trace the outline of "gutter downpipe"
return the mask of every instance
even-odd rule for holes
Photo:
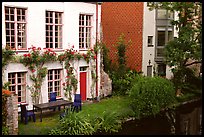
[[[96,51],[96,97],[98,97],[98,53],[97,52],[99,51]],[[95,45],[97,48],[98,34],[98,2],[96,2],[96,45]]]

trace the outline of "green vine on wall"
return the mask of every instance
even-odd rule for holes
[[[66,49],[64,53],[58,55],[52,50],[48,48],[44,48],[43,52],[40,47],[37,48],[33,46],[30,48],[28,48],[30,53],[18,56],[14,56],[13,62],[17,62],[21,63],[29,69],[32,73],[29,78],[35,83],[31,86],[27,86],[27,87],[31,92],[31,96],[33,100],[33,103],[39,103],[39,97],[41,93],[41,88],[43,80],[45,77],[47,73],[47,68],[42,66],[46,63],[53,61],[60,61],[60,63],[65,63],[64,69],[65,67],[67,74],[65,78],[65,83],[63,83],[63,88],[65,91],[65,96],[70,98],[68,99],[71,100],[71,92],[73,88],[75,94],[77,87],[78,81],[74,74],[74,68],[72,67],[71,66],[70,62],[74,60],[79,60],[83,58],[89,64],[90,60],[94,60],[95,62],[96,56],[97,51],[98,53],[99,48],[95,46],[94,49],[88,49],[87,53],[86,54],[82,53],[82,54],[72,49],[75,47],[73,47],[70,49]],[[10,50],[4,55],[14,55],[15,51]],[[10,60],[4,63],[6,66]],[[92,69],[92,76],[94,71]],[[94,79],[97,79],[96,76]],[[93,79],[93,75],[92,78]]]
[[[79,60],[83,58],[88,64],[91,59],[95,59],[96,57],[93,49],[89,49],[87,52],[87,54],[81,54],[74,50],[73,51],[74,46],[70,49],[66,49],[64,53],[63,53],[58,56],[58,61],[59,59],[60,63],[64,63],[63,62],[65,63],[64,69],[65,67],[66,71],[67,74],[65,78],[65,82],[61,85],[63,85],[63,89],[65,90],[65,96],[69,98],[69,100],[72,100],[71,96],[72,92],[71,94],[72,89],[74,90],[74,94],[76,93],[77,87],[78,82],[77,79],[74,74],[74,68],[72,67],[71,66],[70,62],[74,60]]]
[[[29,87],[30,86],[27,86],[28,88],[31,92],[31,96],[34,104],[39,103],[39,97],[41,92],[41,88],[43,80],[45,77],[47,73],[47,68],[42,66],[47,62],[54,61],[56,61],[57,57],[55,52],[48,48],[47,50],[46,47],[44,52],[42,52],[40,47],[37,48],[33,46],[32,47],[28,49],[30,50],[28,54],[24,54],[24,55],[20,57],[20,63],[24,64],[32,73],[30,76],[30,78],[33,82],[33,85]]]

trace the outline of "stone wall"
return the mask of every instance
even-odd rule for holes
[[[7,98],[7,102],[6,104],[8,116],[7,114],[7,125],[9,128],[9,135],[18,135],[18,96],[16,95],[11,94],[11,96]]]
[[[112,94],[112,81],[109,77],[108,74],[103,71],[103,69],[101,69],[101,81],[100,86],[101,84],[100,91],[100,95],[103,97],[107,96],[111,94]]]

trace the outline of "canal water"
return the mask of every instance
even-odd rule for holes
[[[161,113],[155,116],[150,116],[152,117],[145,118],[138,120],[131,120],[126,122],[122,125],[122,129],[118,131],[120,132],[114,133],[98,133],[97,135],[148,135],[173,135],[171,134],[178,135],[201,135],[202,133],[202,99],[198,99],[193,101],[187,102],[183,104],[179,107],[174,110],[174,118],[170,119],[166,116],[164,112]]]

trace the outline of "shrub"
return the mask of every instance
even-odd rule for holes
[[[122,76],[124,77],[120,77],[117,72],[111,74],[113,75],[111,75],[112,79],[113,93],[113,94],[118,95],[126,95],[128,93],[132,86],[132,81],[138,76],[140,75],[135,71],[131,70],[129,70]]]
[[[49,133],[49,135],[89,135],[93,134],[94,130],[89,121],[86,117],[81,117],[75,113],[70,111],[70,113],[60,120],[60,126],[56,128],[51,130]]]
[[[74,113],[70,111],[70,113],[60,120],[60,124],[57,128],[53,129],[49,132],[49,135],[91,135],[98,131],[113,132],[118,132],[118,131],[121,127],[121,122],[118,115],[114,112],[113,113],[109,111],[104,111],[102,116],[90,115],[89,114],[85,116],[78,115],[78,113]]]
[[[109,132],[118,132],[119,129],[121,129],[121,121],[119,115],[115,112],[108,111],[104,111],[102,116],[101,117],[97,116],[92,117],[92,119],[90,116],[90,120],[92,127],[93,125],[94,130],[98,132],[104,132],[102,131]]]
[[[137,77],[139,78],[135,81],[133,86],[130,91],[130,105],[134,112],[136,118],[140,119],[139,118],[151,115],[155,115],[160,112],[161,109],[166,107],[175,101],[176,101],[175,96],[175,89],[172,82],[166,79],[159,77]]]

